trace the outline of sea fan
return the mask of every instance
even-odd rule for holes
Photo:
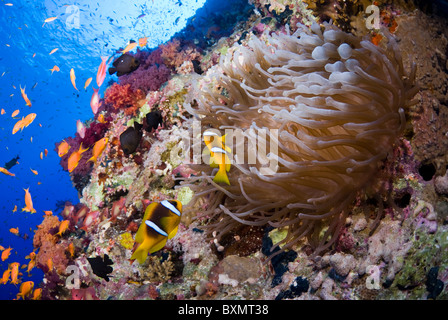
[[[236,45],[203,77],[194,84],[189,102],[184,107],[201,121],[201,128],[232,129],[235,136],[243,137],[233,147],[234,163],[229,173],[230,186],[215,184],[212,179],[217,170],[206,164],[192,165],[202,175],[188,178],[182,185],[192,188],[196,195],[184,210],[186,215],[200,211],[199,216],[210,218],[207,230],[218,238],[241,223],[258,226],[287,227],[288,233],[281,249],[289,249],[305,236],[315,249],[315,254],[323,251],[334,243],[348,213],[347,207],[353,202],[357,192],[366,186],[378,171],[378,163],[384,159],[405,126],[405,110],[418,90],[414,85],[415,67],[406,77],[397,43],[389,36],[388,46],[384,49],[342,31],[330,24],[314,25],[310,28],[299,24],[296,33],[264,34],[259,38],[252,36],[247,46]],[[244,157],[238,155],[237,148],[243,146],[245,151]],[[260,151],[270,146],[272,150],[265,156]],[[228,132],[226,143],[232,142],[232,132]],[[268,166],[275,167],[273,171],[266,170]]]

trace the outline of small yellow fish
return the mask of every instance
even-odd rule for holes
[[[58,156],[61,157],[65,155],[69,150],[71,148],[69,144],[64,140],[58,145]]]
[[[121,53],[124,54],[127,52],[128,52],[134,49],[138,44],[137,42],[133,42],[129,43],[126,47]]]
[[[50,70],[52,75],[54,71],[59,72],[60,70],[60,69],[57,65],[53,65],[55,66],[51,69]]]
[[[87,79],[85,83],[84,87],[85,91],[86,89],[90,84],[93,78],[91,77]]]
[[[68,168],[69,172],[72,172],[77,166],[82,156],[82,152],[83,153],[89,149],[83,149],[82,146],[82,142],[78,150],[73,152],[70,156],[68,160]]]
[[[28,98],[27,94],[25,92],[25,87],[23,88],[20,86],[21,93],[22,97],[25,101],[27,106],[31,107],[32,106],[31,102]]]
[[[71,68],[70,73],[70,79],[73,86],[77,91],[79,91],[76,86],[76,81],[75,81],[76,79],[75,72],[73,68]]]
[[[18,300],[20,296],[23,299],[31,293],[34,287],[34,282],[32,281],[27,281],[22,283],[19,290],[21,291],[17,294],[17,300]]]
[[[34,290],[32,300],[40,300],[42,295],[42,289],[40,288],[38,288]]]
[[[223,183],[230,184],[227,174],[231,166],[231,162],[228,156],[231,151],[229,147],[225,146],[225,135],[221,137],[216,133],[212,131],[205,131],[203,134],[205,145],[206,143],[207,149],[203,152],[210,155],[209,163],[212,168],[219,167],[219,171],[214,177],[213,181],[217,183]]]
[[[87,161],[89,161],[96,162],[97,158],[101,155],[106,147],[108,142],[108,138],[104,137],[96,142],[93,147],[92,157]]]
[[[147,37],[143,37],[138,40],[140,48],[141,47],[145,47],[147,43]]]
[[[37,212],[36,211],[33,207],[33,205],[32,198],[28,187],[28,189],[24,189],[25,193],[25,205],[26,205],[23,209],[22,207],[22,211],[33,213]]]
[[[0,167],[0,172],[7,175],[11,176],[15,176],[16,175],[10,172],[6,169],[2,167]]]
[[[57,19],[57,17],[51,17],[44,20],[45,23],[51,22]]]
[[[1,256],[1,260],[4,261],[8,259],[10,255],[12,248],[10,247],[8,248],[3,250]]]
[[[55,234],[61,236],[62,236],[63,233],[68,229],[70,222],[69,220],[64,220],[60,223],[59,228],[59,232]]]
[[[103,114],[100,114],[97,119],[98,122],[102,123],[106,123],[105,119]]]

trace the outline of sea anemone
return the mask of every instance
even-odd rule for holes
[[[227,132],[226,143],[232,148],[233,164],[228,174],[230,186],[218,184],[212,181],[217,170],[204,163],[191,166],[201,175],[188,178],[181,184],[191,188],[196,194],[184,210],[186,215],[200,211],[197,217],[210,218],[205,228],[219,240],[221,236],[241,223],[256,226],[268,225],[287,228],[287,237],[277,244],[283,244],[282,250],[289,249],[306,237],[315,255],[327,249],[335,242],[349,212],[349,207],[359,191],[364,189],[373,179],[380,163],[391,149],[405,126],[405,109],[415,102],[411,100],[419,89],[414,85],[415,67],[406,76],[397,43],[390,37],[386,48],[378,47],[368,41],[342,31],[332,24],[314,24],[309,28],[299,24],[297,31],[269,35],[265,32],[260,38],[252,36],[247,45],[235,45],[221,58],[220,62],[192,85],[191,95],[184,107],[200,121],[202,129],[215,128]],[[244,154],[234,154],[238,147],[243,147]],[[231,146],[232,139],[239,136],[239,140]],[[269,153],[263,154],[262,150],[270,148]]]

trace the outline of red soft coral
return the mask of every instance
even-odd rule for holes
[[[122,85],[115,83],[107,89],[105,93],[105,103],[110,104],[116,109],[124,109],[125,114],[130,115],[135,115],[136,111],[143,105],[142,100],[146,99],[145,98],[145,94],[139,89],[133,90],[129,84]]]

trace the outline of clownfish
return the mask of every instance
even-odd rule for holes
[[[137,259],[141,265],[143,264],[147,257],[148,253],[150,254],[162,249],[166,244],[167,240],[173,238],[177,232],[181,217],[182,205],[180,201],[174,200],[164,200],[161,202],[155,202],[150,204],[147,208],[140,226],[135,237],[135,242],[140,243],[134,252],[131,257],[131,261]]]
[[[231,149],[225,145],[225,135],[221,137],[217,133],[210,131],[206,131],[203,133],[204,141],[207,147],[204,151],[204,155],[210,155],[209,165],[213,168],[219,167],[218,173],[214,177],[213,181],[217,183],[223,183],[230,184],[227,173],[230,170],[231,164],[228,154],[231,154]]]

